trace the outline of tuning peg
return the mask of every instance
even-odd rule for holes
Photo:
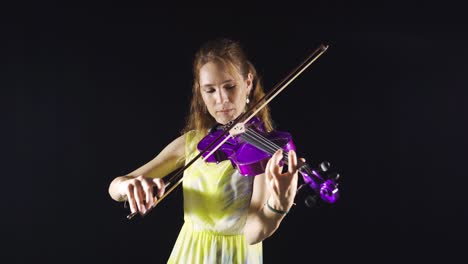
[[[324,172],[328,171],[329,167],[330,169],[330,163],[328,161],[324,161],[320,163],[320,170]]]
[[[317,204],[317,195],[308,195],[305,200],[304,202],[307,207],[312,208],[316,206]]]
[[[329,174],[328,173],[327,177],[332,180],[336,182],[337,181],[341,178],[340,174],[336,172],[333,172]]]
[[[304,183],[302,184],[297,188],[296,193],[298,194],[303,192],[308,185],[309,184]]]

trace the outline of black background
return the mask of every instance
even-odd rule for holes
[[[114,177],[127,173],[150,160],[169,142],[179,135],[187,112],[192,81],[191,64],[194,53],[204,41],[219,37],[229,37],[240,41],[263,78],[265,89],[269,90],[321,43],[330,44],[329,50],[270,104],[277,129],[292,132],[300,155],[313,164],[326,159],[342,174],[340,201],[333,205],[309,209],[298,203],[273,236],[264,242],[264,263],[302,262],[353,263],[377,263],[458,259],[462,264],[466,259],[468,209],[466,203],[467,112],[468,35],[462,7],[448,3],[382,3],[364,4],[320,1],[295,6],[289,2],[280,4],[226,3],[192,8],[151,4],[86,6],[76,7],[33,5],[3,8],[1,19],[2,113],[4,140],[2,187],[2,263],[165,263],[183,222],[182,193],[179,188],[145,218],[126,221],[127,210],[108,196],[107,188]]]

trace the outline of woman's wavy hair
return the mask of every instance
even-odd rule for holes
[[[248,73],[252,74],[253,78],[252,89],[249,95],[250,102],[256,102],[265,95],[261,81],[254,66],[247,58],[239,42],[229,39],[223,38],[207,42],[196,52],[193,63],[193,74],[194,78],[192,90],[192,96],[190,110],[186,118],[186,125],[182,132],[182,134],[191,130],[196,130],[205,133],[217,123],[207,110],[201,94],[199,74],[201,67],[209,62],[220,63],[226,67],[231,73],[238,72],[244,80],[248,78]],[[267,131],[273,131],[273,122],[270,115],[270,110],[267,104],[257,115],[263,122]]]

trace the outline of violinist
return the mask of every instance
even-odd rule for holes
[[[251,177],[241,175],[228,160],[217,163],[208,163],[200,158],[184,171],[183,182],[184,222],[167,263],[262,263],[262,241],[274,234],[294,202],[298,183],[298,162],[294,150],[289,151],[287,155],[287,168],[283,169],[283,151],[280,149],[273,154],[266,164],[264,173]],[[241,115],[253,103],[265,95],[260,80],[252,63],[248,60],[239,43],[228,39],[218,39],[204,44],[195,55],[193,66],[194,79],[191,103],[186,125],[181,135],[170,143],[152,160],[127,175],[116,177],[109,186],[109,194],[116,202],[128,201],[131,212],[143,215],[150,210],[156,199],[160,198],[166,190],[163,177],[180,168],[198,154],[197,143],[218,125],[224,125]],[[273,123],[267,106],[258,111],[257,116],[263,123],[267,131],[273,131]]]

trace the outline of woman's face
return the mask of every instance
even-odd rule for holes
[[[212,62],[208,62],[200,68],[200,84],[201,94],[204,102],[207,107],[208,111],[215,119],[219,124],[226,124],[240,115],[245,110],[246,100],[250,92],[252,84],[252,76],[250,73],[245,81],[240,74],[236,71],[234,76],[230,73],[222,66]]]

